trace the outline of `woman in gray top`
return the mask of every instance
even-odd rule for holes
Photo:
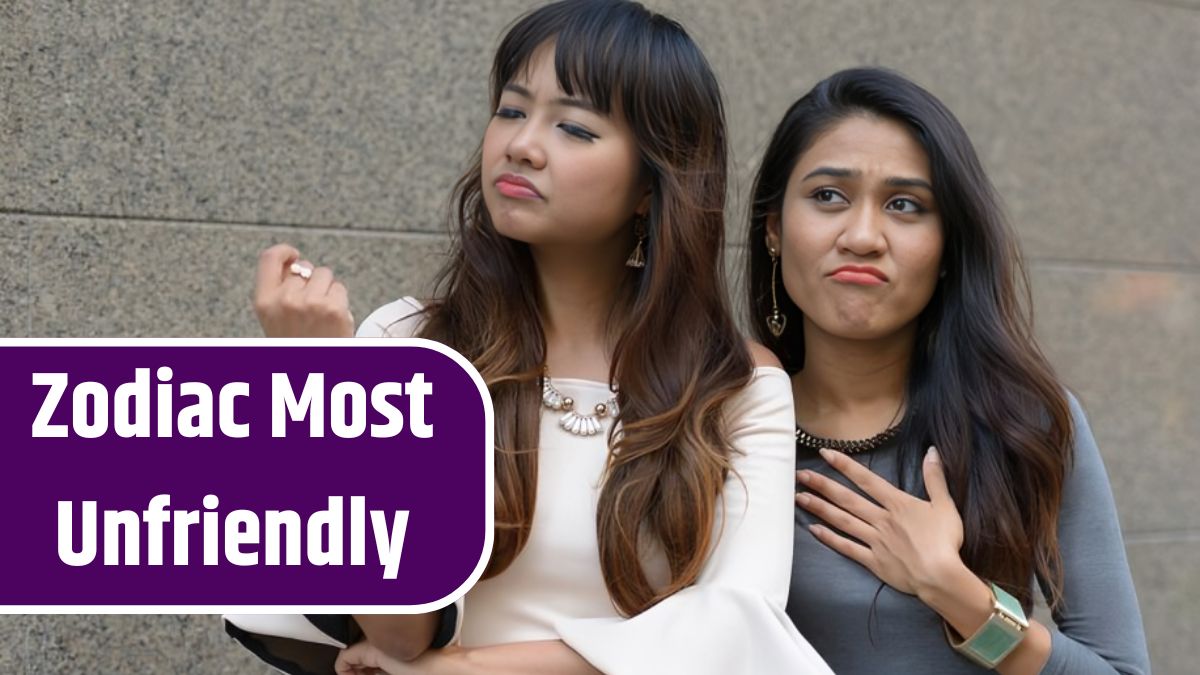
[[[1024,273],[1013,236],[964,129],[935,97],[894,72],[855,68],[828,77],[792,106],[775,132],[755,184],[749,240],[750,303],[757,337],[776,352],[792,379],[798,425],[796,540],[788,615],[837,673],[969,673],[992,667],[1005,673],[1149,673],[1143,629],[1106,474],[1085,419],[1036,347],[1020,291]],[[1052,609],[1053,627],[1028,618],[1037,592]]]

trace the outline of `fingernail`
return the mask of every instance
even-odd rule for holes
[[[810,503],[811,499],[810,495],[806,493],[799,493],[796,498],[799,503],[803,505],[806,505]]]
[[[934,446],[930,446],[927,451],[926,458],[927,461],[933,461],[935,462],[940,461],[940,457],[935,447]]]
[[[826,461],[830,460],[834,452],[825,448],[820,448],[819,453]]]
[[[803,470],[798,472],[798,476],[800,481],[804,483],[808,483],[811,479],[811,475],[809,471]]]
[[[822,530],[821,526],[813,524],[808,526],[809,532],[815,536],[817,536],[820,534]]]

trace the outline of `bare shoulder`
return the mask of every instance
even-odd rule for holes
[[[746,340],[746,346],[749,351],[755,367],[769,367],[782,368],[782,364],[778,358],[773,352],[763,345],[753,340]]]

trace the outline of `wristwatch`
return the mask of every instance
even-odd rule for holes
[[[947,640],[954,649],[982,667],[993,669],[1014,649],[1018,646],[1026,634],[1029,623],[1019,601],[994,583],[989,583],[992,596],[992,614],[984,624],[972,635],[964,641],[949,625],[944,623]]]

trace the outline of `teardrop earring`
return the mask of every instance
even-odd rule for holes
[[[640,214],[635,216],[634,227],[635,234],[637,241],[636,247],[627,259],[625,265],[631,268],[640,269],[645,267],[645,256],[643,248],[647,237],[646,217]]]
[[[779,338],[783,333],[786,327],[787,321],[786,315],[782,314],[779,308],[777,300],[776,284],[780,254],[774,247],[768,245],[768,251],[772,261],[771,284],[772,308],[772,312],[766,319],[766,323],[770,332],[775,338]]]

